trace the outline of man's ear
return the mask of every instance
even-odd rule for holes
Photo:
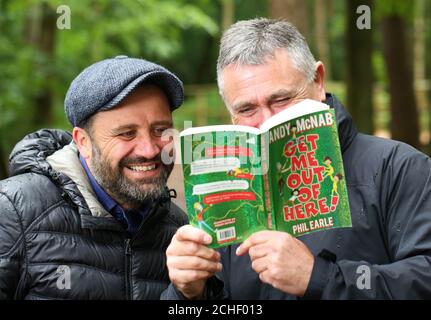
[[[326,93],[324,85],[325,68],[323,63],[319,60],[316,64],[314,83],[317,97],[318,100],[322,102],[326,100]]]
[[[92,145],[90,137],[88,133],[83,129],[79,127],[74,127],[73,129],[72,136],[74,141],[77,146],[78,149],[83,158],[87,160],[91,158],[92,154]]]

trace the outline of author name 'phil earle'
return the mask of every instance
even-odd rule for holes
[[[316,220],[312,220],[307,222],[300,223],[293,226],[292,230],[293,230],[294,235],[307,233],[311,231],[320,229],[325,228],[329,228],[334,226],[332,217],[324,217],[326,218],[321,218]]]

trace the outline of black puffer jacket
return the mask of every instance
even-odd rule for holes
[[[71,142],[70,134],[57,130],[41,130],[24,138],[13,150],[10,160],[10,172],[12,177],[0,182],[0,299],[157,299],[169,283],[166,265],[165,251],[176,229],[187,221],[184,213],[171,202],[168,191],[158,202],[153,204],[150,214],[134,237],[130,239],[122,227],[97,201],[77,157],[76,148]]]

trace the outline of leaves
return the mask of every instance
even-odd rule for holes
[[[386,0],[384,1],[375,1],[375,12],[377,17],[380,18],[386,16],[390,16],[397,15],[402,17],[408,20],[408,21],[412,21],[414,16],[415,1],[409,0],[410,1],[390,0]]]
[[[219,29],[215,20],[204,12],[205,5],[213,3],[206,0],[193,1],[179,0],[125,0],[121,1],[109,0],[5,0],[0,2],[0,110],[1,114],[0,127],[1,132],[8,132],[7,136],[3,135],[0,145],[7,151],[25,134],[41,126],[31,121],[36,97],[49,89],[54,99],[54,127],[67,127],[62,104],[68,87],[73,78],[86,67],[95,61],[122,54],[141,57],[158,62],[174,59],[181,49],[182,33],[193,29],[200,30],[212,36],[217,35]],[[48,4],[57,18],[61,16],[55,10],[61,5],[69,6],[71,14],[71,29],[55,30],[55,48],[52,57],[41,51],[36,40],[41,39],[42,32],[41,22],[42,4]]]

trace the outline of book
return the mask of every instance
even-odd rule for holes
[[[278,113],[264,122],[259,128],[237,125],[223,125],[189,128],[180,133],[186,205],[189,223],[211,234],[213,240],[209,247],[216,248],[242,242],[255,232],[263,230],[276,230],[286,232],[296,237],[309,233],[340,227],[351,227],[351,220],[346,183],[334,109],[323,103],[317,101],[306,99]]]

